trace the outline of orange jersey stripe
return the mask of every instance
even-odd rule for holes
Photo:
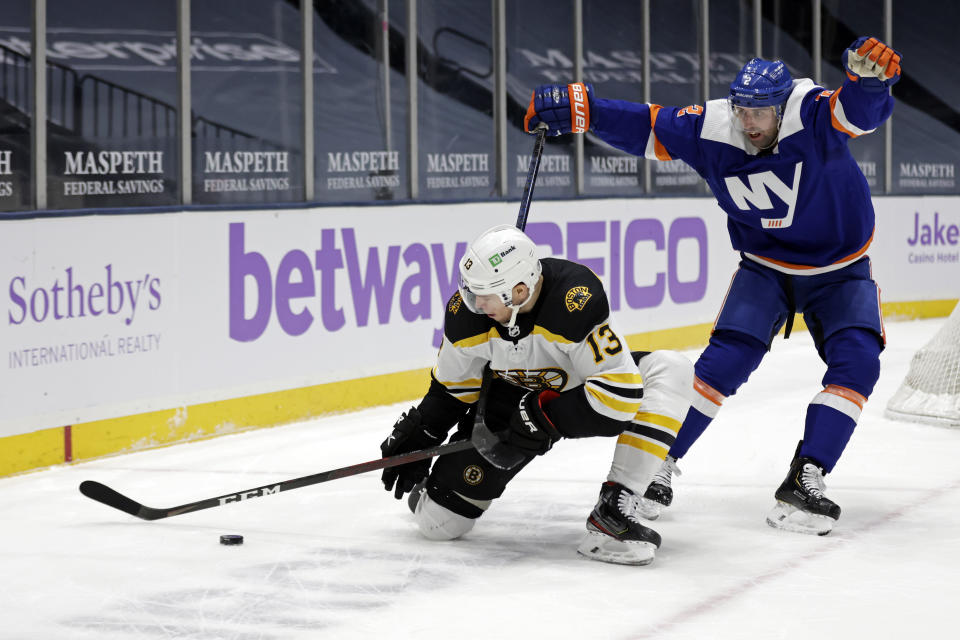
[[[854,133],[841,124],[834,112],[838,98],[841,92],[842,87],[836,90],[831,96],[829,100],[832,126],[839,131],[848,135],[853,138],[859,137],[860,134]]]
[[[847,263],[852,261],[860,257],[865,253],[872,242],[875,234],[875,227],[868,241],[856,252],[831,263],[835,265]],[[791,269],[800,270],[806,270],[823,268],[807,265],[794,264],[762,256],[756,256],[767,262]]]

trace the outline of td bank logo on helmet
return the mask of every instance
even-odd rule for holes
[[[513,244],[511,246],[502,251],[497,254],[495,254],[488,259],[492,267],[496,267],[502,263],[504,257],[512,252],[517,249]]]

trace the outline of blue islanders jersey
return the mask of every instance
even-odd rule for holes
[[[848,79],[837,91],[826,91],[808,79],[795,80],[783,113],[778,142],[771,152],[760,153],[735,126],[735,119],[726,99],[680,108],[596,98],[591,111],[592,131],[609,144],[630,153],[658,160],[682,159],[705,179],[728,218],[728,228],[733,247],[754,261],[788,274],[813,275],[839,269],[864,255],[873,237],[875,220],[868,184],[846,145],[850,139],[874,131],[892,112],[893,100],[886,91],[869,93]]]

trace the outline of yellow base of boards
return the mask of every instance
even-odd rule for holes
[[[16,474],[60,464],[91,459],[209,438],[256,428],[270,427],[317,417],[417,399],[425,393],[429,385],[429,368],[255,395],[55,428],[0,438],[0,477]],[[711,324],[702,324],[626,336],[632,349],[649,351],[659,349],[687,350],[704,346],[709,339]],[[958,300],[939,300],[902,303],[883,303],[883,314],[889,321],[948,316]],[[797,315],[793,331],[806,330],[802,317]]]

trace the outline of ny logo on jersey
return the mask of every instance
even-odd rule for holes
[[[775,209],[770,197],[770,191],[787,205],[787,214],[781,218],[761,218],[761,224],[763,228],[785,228],[791,226],[795,210],[803,162],[798,162],[795,166],[792,187],[786,184],[771,171],[765,171],[747,176],[749,185],[745,184],[739,177],[734,176],[723,178],[729,194],[735,205],[739,208],[746,211],[750,210],[748,202],[757,209],[764,210]]]

